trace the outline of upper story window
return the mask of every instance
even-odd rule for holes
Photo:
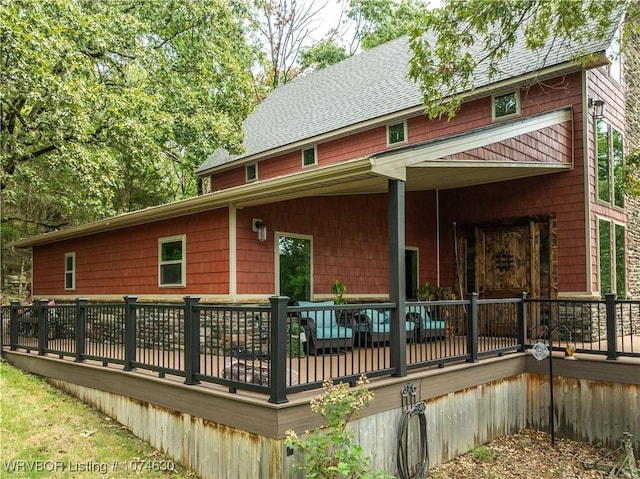
[[[247,182],[256,181],[258,177],[258,168],[257,163],[251,163],[253,164],[246,165],[245,169],[246,179]]]
[[[596,122],[596,135],[597,173],[597,199],[604,202],[613,204],[618,207],[624,207],[624,200],[622,180],[623,152],[623,136],[620,132],[613,128],[605,120],[599,119]]]
[[[64,290],[75,290],[75,252],[65,253],[65,283]]]
[[[611,62],[608,66],[608,72],[611,78],[612,78],[620,84],[622,83],[622,73],[621,48],[621,33],[619,28],[616,32],[611,44],[606,52],[607,59]]]
[[[182,287],[186,286],[186,235],[179,235],[170,237],[160,238],[158,242],[158,249],[159,269],[158,277],[160,287]]]
[[[308,166],[315,165],[317,164],[317,148],[315,147],[302,150],[302,167]]]
[[[407,142],[407,125],[405,121],[399,123],[393,124],[387,126],[387,144],[390,145],[398,144]]]
[[[494,120],[499,119],[506,118],[520,114],[520,104],[518,91],[514,91],[503,95],[494,96],[492,99],[492,115]]]

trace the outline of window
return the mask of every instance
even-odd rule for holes
[[[317,163],[317,154],[316,147],[311,147],[313,148],[304,149],[302,152],[302,163],[303,167],[307,166],[316,165]]]
[[[608,75],[620,84],[622,83],[622,73],[621,50],[621,32],[619,28],[616,32],[611,44],[606,52],[606,57],[610,62],[608,66]]]
[[[517,115],[520,113],[519,96],[517,91],[515,91],[507,94],[493,97],[493,119],[509,117]]]
[[[277,294],[283,296],[287,296],[293,300],[311,300],[312,294],[312,242],[310,237],[295,235],[279,235],[277,237],[276,247],[278,248],[276,256],[277,260],[276,269],[276,283],[279,289]]]
[[[619,207],[624,207],[624,199],[622,182],[623,152],[623,135],[609,125],[601,118],[596,121],[596,146],[597,166],[598,170],[597,175],[598,199]]]
[[[186,234],[180,236],[168,237],[159,239],[159,286],[164,287],[181,287],[186,286]]]
[[[64,290],[75,290],[75,252],[65,253],[65,283]]]
[[[406,121],[403,122],[387,126],[387,139],[388,145],[391,145],[401,143],[405,143],[407,138],[406,127]]]
[[[246,166],[245,170],[246,174],[246,180],[247,182],[256,181],[258,177],[258,170],[257,163],[253,163]]]
[[[606,219],[598,219],[598,237],[600,281],[599,282],[600,291],[602,295],[611,292],[615,292],[619,297],[624,297],[626,293],[626,272],[625,249],[626,242],[625,237],[625,227],[619,224],[614,224],[610,221]]]

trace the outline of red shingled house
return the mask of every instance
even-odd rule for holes
[[[618,176],[625,130],[624,89],[618,62],[607,59],[616,31],[614,25],[607,40],[582,43],[556,41],[542,52],[529,52],[519,43],[502,62],[499,75],[489,82],[486,72],[478,71],[476,89],[467,93],[460,112],[450,121],[425,117],[419,87],[407,78],[410,52],[406,38],[394,40],[276,89],[245,121],[245,154],[235,156],[217,150],[197,169],[205,191],[201,196],[19,241],[14,246],[33,251],[32,291],[34,298],[64,299],[120,299],[125,295],[162,300],[194,295],[205,301],[260,302],[275,294],[315,300],[331,298],[335,279],[346,285],[348,301],[384,299],[398,295],[411,299],[426,281],[458,297],[475,290],[483,297],[507,297],[525,291],[534,297],[597,297],[610,290],[624,296],[629,279],[625,270],[627,214]],[[577,50],[595,54],[588,68],[571,59]]]

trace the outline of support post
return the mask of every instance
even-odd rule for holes
[[[10,319],[10,351],[16,351],[17,347],[19,328],[19,312],[20,302],[16,301],[11,302]]]
[[[124,371],[132,371],[134,368],[133,364],[136,360],[136,307],[137,297],[133,296],[124,296],[125,306],[125,324]]]
[[[616,314],[615,301],[616,297],[615,293],[607,293],[605,296],[606,318],[607,344],[607,360],[617,360],[617,347]]]
[[[88,300],[83,298],[78,298],[76,301],[76,353],[75,362],[83,362],[84,358],[86,339],[86,328],[87,308]]]
[[[405,251],[405,182],[398,180],[390,179],[388,183],[388,240],[389,262],[389,301],[395,304],[396,308],[391,310],[390,335],[390,362],[394,372],[394,376],[403,377],[407,375],[406,349],[406,312],[405,304],[406,300]]]
[[[467,362],[474,363],[478,362],[478,293],[474,292],[467,296],[470,303],[467,327],[467,352],[468,356]]]
[[[49,301],[45,299],[41,299],[39,303],[38,315],[38,355],[44,355],[45,351],[48,347],[48,331],[49,327],[48,322],[49,313],[48,309],[48,303]]]
[[[270,342],[271,360],[270,376],[269,380],[270,394],[269,402],[279,404],[288,402],[286,394],[287,338],[287,306],[290,298],[285,296],[273,296],[269,298],[271,306]]]
[[[520,295],[520,301],[517,308],[517,338],[519,346],[518,352],[525,352],[526,345],[525,344],[527,340],[526,329],[527,320],[526,315],[526,305],[525,301],[527,296],[527,292],[522,292]]]
[[[184,333],[185,349],[184,353],[185,361],[185,379],[184,384],[191,385],[199,384],[200,382],[196,377],[200,372],[200,312],[197,307],[200,300],[199,297],[186,296],[184,299]]]

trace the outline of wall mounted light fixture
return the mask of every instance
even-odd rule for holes
[[[605,106],[605,100],[594,100],[593,98],[589,98],[588,107],[593,109],[594,118],[599,119],[604,118]]]
[[[266,241],[267,235],[267,229],[266,224],[261,221],[263,220],[256,218],[252,218],[252,231],[257,233],[259,243]]]

